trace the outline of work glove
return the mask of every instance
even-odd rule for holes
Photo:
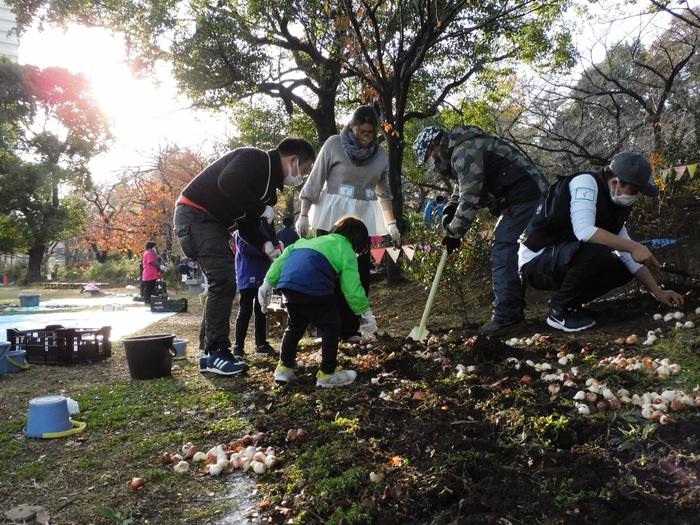
[[[167,266],[161,264],[159,267],[162,272],[166,271],[167,270]]]
[[[401,235],[396,225],[395,221],[388,223],[389,234],[391,238],[394,248],[400,249],[401,245]]]
[[[443,229],[447,230],[456,213],[457,208],[457,204],[447,204],[443,210],[442,218],[442,222],[441,222]]]
[[[309,220],[308,216],[302,216],[300,215],[295,225],[298,235],[303,238],[307,237],[309,228]]]
[[[271,241],[266,241],[263,246],[263,250],[265,254],[269,257],[271,261],[275,261],[282,253],[280,246],[278,244],[277,246],[273,245]]]
[[[461,242],[461,238],[450,236],[452,235],[448,234],[443,239],[441,244],[447,249],[448,254],[452,254],[455,250],[459,249]]]
[[[274,209],[270,206],[265,206],[265,210],[261,216],[261,219],[265,219],[266,220],[268,224],[272,225],[274,223],[275,215]]]
[[[374,335],[377,331],[377,327],[376,320],[372,313],[369,309],[361,314],[362,320],[360,324],[360,331],[363,335],[368,336]]]
[[[260,306],[263,311],[270,305],[273,293],[273,287],[266,279],[258,290],[257,299]]]

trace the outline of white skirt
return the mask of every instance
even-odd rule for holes
[[[346,197],[335,194],[327,194],[325,187],[320,195],[318,204],[312,204],[309,213],[309,223],[312,228],[330,231],[337,220],[347,215],[359,218],[366,226],[370,236],[379,236],[389,234],[379,200],[360,200]]]

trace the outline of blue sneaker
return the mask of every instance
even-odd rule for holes
[[[213,352],[208,356],[207,363],[207,371],[209,372],[227,376],[234,375],[247,371],[250,367],[248,364],[234,357],[230,350],[226,349],[227,350],[218,350]]]

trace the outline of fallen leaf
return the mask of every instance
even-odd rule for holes
[[[508,380],[510,378],[507,376],[497,381],[490,386],[498,386]]]

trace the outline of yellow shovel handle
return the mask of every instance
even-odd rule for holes
[[[62,432],[46,433],[42,434],[42,438],[55,438],[64,437],[75,434],[83,432],[86,428],[86,423],[74,421],[72,419],[68,420],[73,424],[74,428]]]
[[[11,364],[23,370],[30,368],[28,363],[20,363],[15,361],[11,358],[10,357],[6,357],[7,361]]]

